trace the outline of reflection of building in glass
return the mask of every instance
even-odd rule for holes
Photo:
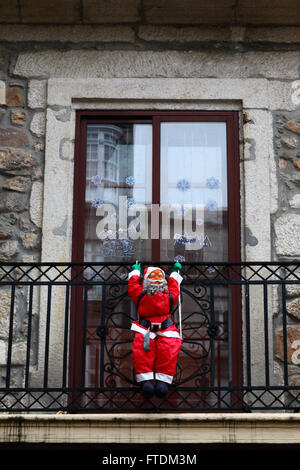
[[[134,124],[130,123],[110,124],[105,123],[101,124],[91,124],[87,126],[87,158],[85,208],[86,212],[85,221],[85,249],[84,260],[89,261],[100,261],[137,259],[134,256],[144,257],[149,243],[145,240],[133,240],[128,237],[123,239],[124,228],[120,239],[119,214],[119,204],[121,195],[127,198],[127,210],[136,204],[151,204],[152,196],[151,176],[152,168],[152,126],[148,124]],[[97,237],[96,227],[102,217],[96,215],[97,209],[105,202],[115,207],[114,224],[115,240],[102,241]],[[136,216],[129,215],[127,221],[128,226]]]
[[[119,144],[123,131],[119,126],[108,125],[102,125],[88,126],[87,131],[87,146],[86,197],[86,203],[90,203],[95,200],[99,199],[105,202],[109,202],[117,205],[118,197],[118,191],[115,189],[120,180],[120,165],[119,165],[121,149]],[[109,192],[106,188],[110,188]]]
[[[112,203],[117,209],[119,193],[118,185],[120,180],[120,140],[124,131],[120,127],[110,124],[103,125],[91,125],[87,126],[87,135],[86,186],[85,207],[86,205],[84,260],[94,262],[103,260],[101,253],[103,247],[96,235],[96,226],[99,219],[96,215],[96,210],[104,203]]]
[[[128,124],[120,125],[108,124],[99,124],[87,126],[87,160],[86,183],[86,210],[85,261],[99,261],[119,258],[134,257],[134,241],[126,239],[118,240],[118,226],[119,196],[126,196],[129,201],[133,200],[134,182],[134,147],[133,143],[135,126]],[[115,240],[100,241],[96,234],[96,226],[100,219],[96,214],[96,210],[104,203],[112,204],[115,208],[114,220],[116,225]]]
[[[204,214],[204,220],[200,222],[204,224],[204,229],[201,240],[197,241],[193,234],[189,237],[181,234],[174,233],[174,227],[178,227],[183,220],[183,216],[178,220],[179,214],[175,220],[173,212],[170,216],[170,220],[171,236],[169,240],[161,240],[161,248],[162,258],[171,260],[177,258],[187,262],[192,261],[224,261],[228,255],[228,235],[227,231],[228,221],[228,213],[227,208],[220,207],[216,210],[210,210],[205,207]]]

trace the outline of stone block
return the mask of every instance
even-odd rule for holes
[[[284,214],[276,220],[274,225],[275,233],[276,237],[275,242],[276,251],[279,256],[300,256],[300,237],[295,235],[300,234],[300,214]]]
[[[290,206],[295,209],[300,209],[300,194],[295,194],[289,202]]]
[[[25,342],[13,342],[11,360],[11,364],[12,366],[19,365],[24,365],[26,362],[26,356],[27,346]],[[0,365],[5,366],[7,363],[8,346],[8,342],[3,340],[0,340]],[[14,379],[10,380],[13,381]]]
[[[39,240],[38,238],[38,234],[34,232],[28,232],[21,234],[22,245],[27,249],[36,248],[38,245]]]
[[[286,293],[288,297],[293,297],[297,296],[300,297],[300,284],[286,284]]]
[[[11,289],[4,289],[3,286],[0,290],[0,338],[4,339],[8,339],[9,335],[10,311],[11,313]],[[18,308],[18,299],[15,295],[14,304],[14,315]],[[14,322],[14,328],[15,326],[15,320]]]
[[[129,23],[138,21],[140,17],[139,12],[140,4],[139,0],[123,0],[105,0],[100,2],[97,0],[85,0],[83,7],[83,23]]]
[[[300,120],[293,120],[295,121],[290,121],[285,124],[284,127],[289,130],[298,134],[300,134]]]
[[[20,91],[17,87],[8,87],[10,88],[6,88],[6,105],[10,107],[15,107],[22,106],[24,103],[22,95]]]
[[[45,133],[45,113],[43,112],[37,112],[39,113],[35,113],[33,117],[30,125],[30,129],[33,133],[39,137],[44,135]]]
[[[295,299],[287,303],[286,306],[287,313],[293,317],[299,320],[300,318],[300,297],[299,299]]]
[[[12,231],[0,226],[0,240],[11,238],[12,234]]]
[[[259,26],[257,27],[246,27],[245,29],[244,42],[260,42],[283,43],[300,43],[300,30],[299,26],[294,26],[288,27],[284,26],[270,27]]]
[[[237,3],[237,19],[240,24],[267,25],[292,25],[299,24],[299,21],[295,22],[295,18],[299,18],[300,14],[300,9],[298,0],[286,0],[283,2],[280,0],[269,2],[262,4],[260,0],[242,0]]]
[[[284,136],[281,139],[281,141],[287,148],[294,149],[298,146],[298,140],[295,138]]]
[[[8,193],[3,194],[0,200],[0,212],[20,212],[27,208],[27,198],[25,194],[21,194],[16,192],[6,192]]]
[[[29,142],[28,137],[25,131],[17,129],[7,128],[0,128],[0,146],[11,146],[15,147],[24,146],[28,146]]]
[[[15,213],[5,213],[0,215],[0,223],[2,227],[6,226],[9,228],[14,225],[15,225],[18,219]]]
[[[298,375],[296,375],[291,377],[289,382],[291,386],[300,387],[300,376]]]
[[[36,141],[35,143],[34,141],[33,147],[36,152],[38,152],[44,150],[44,142],[40,141]]]
[[[19,192],[26,192],[29,190],[31,182],[29,178],[24,177],[20,176],[16,176],[16,177],[10,179],[3,184],[3,189],[6,189]]]
[[[36,108],[45,108],[46,106],[47,81],[48,80],[31,80],[29,81],[28,90],[28,104],[29,108],[35,109]]]
[[[11,123],[14,124],[19,125],[23,125],[26,123],[27,117],[26,113],[25,111],[13,110],[15,111],[11,111]]]
[[[1,22],[6,23],[18,23],[19,21],[19,12],[18,3],[15,1],[10,1],[8,2],[1,2],[0,5],[0,12]]]
[[[281,169],[285,169],[287,166],[287,160],[282,158],[280,158],[278,162],[278,167]]]
[[[39,0],[22,0],[22,23],[62,23],[64,24],[78,22],[80,21],[80,10],[78,2],[74,2],[74,0],[64,0],[63,5],[61,0],[51,0],[51,5],[47,2],[42,2]]]
[[[0,241],[4,240],[9,239],[12,237],[13,233],[12,225],[14,225],[15,215],[11,214],[4,213],[0,215]]]
[[[3,172],[13,173],[16,172],[30,172],[32,167],[35,163],[35,159],[32,157],[31,153],[26,150],[17,148],[16,149],[4,148],[0,150],[0,170]]]
[[[234,11],[232,6],[232,2],[223,2],[221,7],[219,0],[212,0],[209,2],[196,2],[193,0],[185,0],[184,2],[181,0],[144,0],[145,18],[147,23],[162,24],[203,24],[207,23],[220,24],[232,24],[234,21]]]
[[[32,186],[31,194],[30,199],[30,217],[32,221],[37,227],[41,227],[42,223],[42,206],[43,200],[42,202],[43,192],[43,183],[39,182],[40,181],[35,181]]]
[[[163,77],[167,78],[178,77],[187,78],[206,77],[234,78],[251,78],[299,78],[298,66],[299,60],[299,53],[294,51],[284,52],[263,52],[259,51],[237,52],[212,50],[206,51],[176,51],[172,50],[158,51],[112,51],[77,50],[64,51],[28,52],[20,53],[13,72],[28,77],[35,75],[53,77],[87,78],[98,77],[106,78],[145,77]]]
[[[287,346],[287,362],[293,364],[300,365],[300,326],[291,326],[286,328]],[[284,359],[284,347],[283,334],[283,330],[281,330],[276,333],[275,341],[276,347],[276,356],[283,361]]]
[[[15,240],[10,240],[0,244],[0,261],[4,262],[11,261],[14,256],[18,253],[18,242]]]
[[[21,214],[19,218],[19,225],[21,229],[21,230],[28,231],[30,228],[30,222],[28,217],[27,214]]]
[[[12,41],[16,42],[35,41],[43,42],[51,40],[62,42],[70,42],[74,43],[85,42],[96,42],[100,43],[115,42],[128,42],[133,43],[135,40],[135,34],[133,29],[127,26],[113,25],[115,26],[99,25],[52,25],[35,25],[34,28],[29,25],[15,25],[13,27],[6,25],[1,25],[0,32],[0,41]]]
[[[269,99],[267,91],[268,82],[264,79],[252,79],[248,80],[236,79],[187,79],[171,78],[167,80],[163,78],[157,79],[146,78],[140,79],[125,78],[121,79],[59,79],[48,79],[48,106],[62,105],[70,107],[72,99],[87,99],[96,97],[101,100],[127,100],[126,107],[131,105],[130,100],[151,100],[151,106],[154,101],[168,100],[171,104],[170,109],[183,109],[180,101],[184,100],[186,107],[188,101],[211,100],[243,101],[245,108],[265,108],[269,106]],[[51,132],[50,126],[47,133]]]
[[[138,34],[139,38],[146,41],[165,42],[175,42],[180,43],[212,41],[230,41],[232,35],[229,27],[225,27],[193,26],[182,27],[154,25],[142,25],[139,27]]]
[[[4,81],[0,80],[0,105],[5,105],[6,103],[6,83]]]

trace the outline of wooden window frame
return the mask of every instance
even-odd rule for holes
[[[115,123],[123,120],[129,123],[151,123],[153,131],[152,203],[160,204],[160,122],[226,122],[227,140],[227,183],[228,205],[228,262],[241,262],[241,245],[240,188],[239,143],[239,120],[238,111],[135,111],[113,110],[109,111],[93,110],[78,110],[76,114],[75,149],[74,166],[73,219],[72,246],[72,262],[83,262],[84,252],[85,191],[86,163],[86,141],[88,124]],[[237,357],[238,365],[233,368],[232,385],[242,385],[242,340],[241,295],[238,286],[232,286],[232,338],[231,353],[233,358]],[[71,316],[77,301],[73,296],[71,302],[70,348],[69,383],[71,387],[79,387],[78,365],[75,360],[76,352],[81,341],[82,335],[80,328],[75,326],[75,319]],[[159,240],[152,240],[152,247],[153,261],[159,261]]]

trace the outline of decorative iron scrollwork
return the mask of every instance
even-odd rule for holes
[[[204,383],[209,382],[213,367],[211,362],[215,358],[212,350],[215,346],[214,342],[227,343],[227,338],[224,333],[226,329],[225,320],[216,322],[212,320],[212,306],[216,300],[210,298],[210,289],[198,280],[194,285],[184,285],[181,289],[182,306],[183,310],[182,320],[183,342],[173,383],[176,385],[189,384],[193,386],[197,383]],[[105,321],[107,334],[101,336],[105,344],[105,359],[104,370],[109,372],[105,382],[109,386],[116,383],[120,386],[130,383],[135,384],[134,374],[132,370],[131,349],[134,334],[130,330],[131,322],[135,320],[136,310],[127,293],[127,285],[115,284],[106,288],[106,314]],[[176,306],[173,312],[176,325],[178,326]],[[132,312],[127,311],[131,308]]]
[[[104,326],[98,326],[96,330],[96,333],[98,337],[102,340],[104,340],[108,333],[108,329],[106,325]]]

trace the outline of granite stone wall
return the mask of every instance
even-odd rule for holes
[[[46,110],[52,111],[57,121],[64,122],[70,119],[70,108],[63,103],[53,105],[47,101],[47,84],[49,78],[89,79],[118,78],[184,79],[199,78],[207,79],[208,92],[210,79],[224,80],[223,87],[228,86],[228,80],[241,79],[247,88],[247,79],[265,80],[273,92],[268,98],[273,108],[255,109],[260,91],[258,85],[253,86],[249,100],[253,105],[249,115],[241,108],[242,127],[240,137],[241,163],[246,164],[257,159],[264,159],[269,168],[274,197],[270,205],[270,230],[266,235],[270,239],[271,255],[267,252],[263,261],[300,259],[300,253],[300,49],[300,27],[211,27],[183,25],[123,25],[108,26],[4,25],[0,31],[0,262],[32,262],[41,260],[42,228],[43,217],[47,212],[47,206],[43,208]],[[17,287],[15,297],[15,314],[14,337],[16,345],[12,357],[16,383],[22,379],[27,337],[27,318],[28,292],[24,287]],[[6,288],[0,288],[0,364],[5,365],[9,329],[10,291]],[[300,336],[300,288],[296,286],[288,291],[288,318],[291,349]],[[282,358],[281,309],[274,311],[274,340],[276,347],[275,355],[280,370]],[[32,366],[37,365],[39,308],[35,298],[33,315]],[[245,225],[241,227],[244,242],[253,253],[262,241],[253,228]],[[263,122],[262,115],[273,122],[272,152],[268,153],[264,139],[269,140],[263,124],[257,129],[257,122]],[[254,201],[257,197],[264,198],[264,192],[269,190],[262,180],[256,188],[253,180],[253,208],[259,208],[259,202]],[[276,91],[284,88],[294,90],[294,97],[286,100]],[[211,100],[216,109],[231,106],[225,101],[218,103],[210,94],[205,105]],[[290,355],[291,373],[299,379],[299,366],[292,361],[293,348]],[[60,148],[60,159],[64,160],[64,145],[69,143],[67,135]],[[6,377],[3,368],[2,381]]]

